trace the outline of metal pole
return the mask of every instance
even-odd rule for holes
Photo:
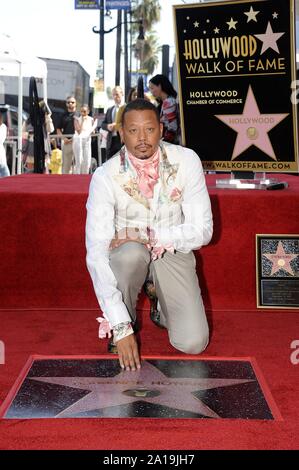
[[[127,97],[129,90],[129,79],[128,60],[128,28],[127,15],[127,11],[124,11],[124,75],[125,93],[125,97]]]
[[[132,24],[131,26],[132,18],[132,11],[130,10],[130,46],[130,62],[129,67],[128,84],[128,85],[129,90],[132,86],[131,82],[132,78]]]
[[[169,45],[164,45],[166,44],[162,45],[162,74],[169,78]]]
[[[117,15],[117,34],[116,53],[116,57],[115,78],[115,86],[121,85],[120,84],[120,71],[121,51],[121,35],[122,15],[122,10],[118,10]]]
[[[100,0],[100,21],[99,36],[100,40],[99,49],[99,57],[101,65],[103,76],[103,83],[105,82],[104,77],[105,79],[104,66],[104,34],[105,36],[104,29],[104,0]]]
[[[117,28],[116,60],[115,75],[115,85],[119,85],[120,81],[120,70],[121,48],[121,25],[125,23],[125,42],[124,40],[125,48],[125,88],[129,89],[131,86],[132,60],[132,27],[130,27],[130,64],[128,64],[128,40],[127,36],[128,32],[128,20],[127,11],[125,11],[125,21],[121,22],[122,14],[122,10],[118,10],[118,14],[117,25],[109,30],[105,31],[104,26],[104,0],[99,0],[100,8],[100,27],[98,31],[95,26],[92,28],[93,32],[100,35],[99,60],[99,69],[102,73],[102,77],[99,76],[99,79],[102,79],[104,88],[104,35],[111,32]],[[132,13],[130,10],[130,25],[133,23],[139,23],[139,35],[137,39],[144,40],[142,20],[136,21],[132,21]],[[142,63],[143,59],[141,50],[140,62]],[[136,54],[136,61],[137,63],[137,56]],[[136,63],[136,70],[138,67]]]
[[[17,174],[21,174],[22,170],[22,127],[23,121],[22,117],[23,111],[23,80],[22,67],[22,63],[23,62],[19,61],[19,71],[18,92],[18,134],[17,155]]]

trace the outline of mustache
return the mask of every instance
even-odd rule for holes
[[[138,148],[142,147],[146,147],[151,148],[152,146],[148,144],[144,143],[142,144],[140,144],[135,147],[135,148],[139,149]]]

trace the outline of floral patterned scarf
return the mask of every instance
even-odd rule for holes
[[[159,178],[159,170],[160,152],[159,148],[150,158],[143,160],[135,157],[130,153],[128,151],[128,156],[130,161],[137,172],[138,184],[140,192],[147,198],[150,199],[153,197],[154,186]]]

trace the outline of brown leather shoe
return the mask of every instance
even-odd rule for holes
[[[165,329],[165,327],[161,324],[160,319],[160,313],[157,307],[158,301],[155,288],[153,282],[149,280],[145,282],[144,287],[146,295],[149,297],[150,303],[150,318],[154,324],[160,328]]]

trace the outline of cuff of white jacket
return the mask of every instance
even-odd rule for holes
[[[131,318],[125,305],[123,302],[120,302],[115,304],[108,307],[108,309],[106,305],[105,307],[101,306],[106,318],[109,320],[112,329],[114,328],[113,327],[121,323],[130,322],[131,322]]]
[[[113,339],[115,343],[124,338],[134,333],[133,327],[132,326],[130,322],[124,322],[126,323],[121,323],[115,326],[113,330]]]

